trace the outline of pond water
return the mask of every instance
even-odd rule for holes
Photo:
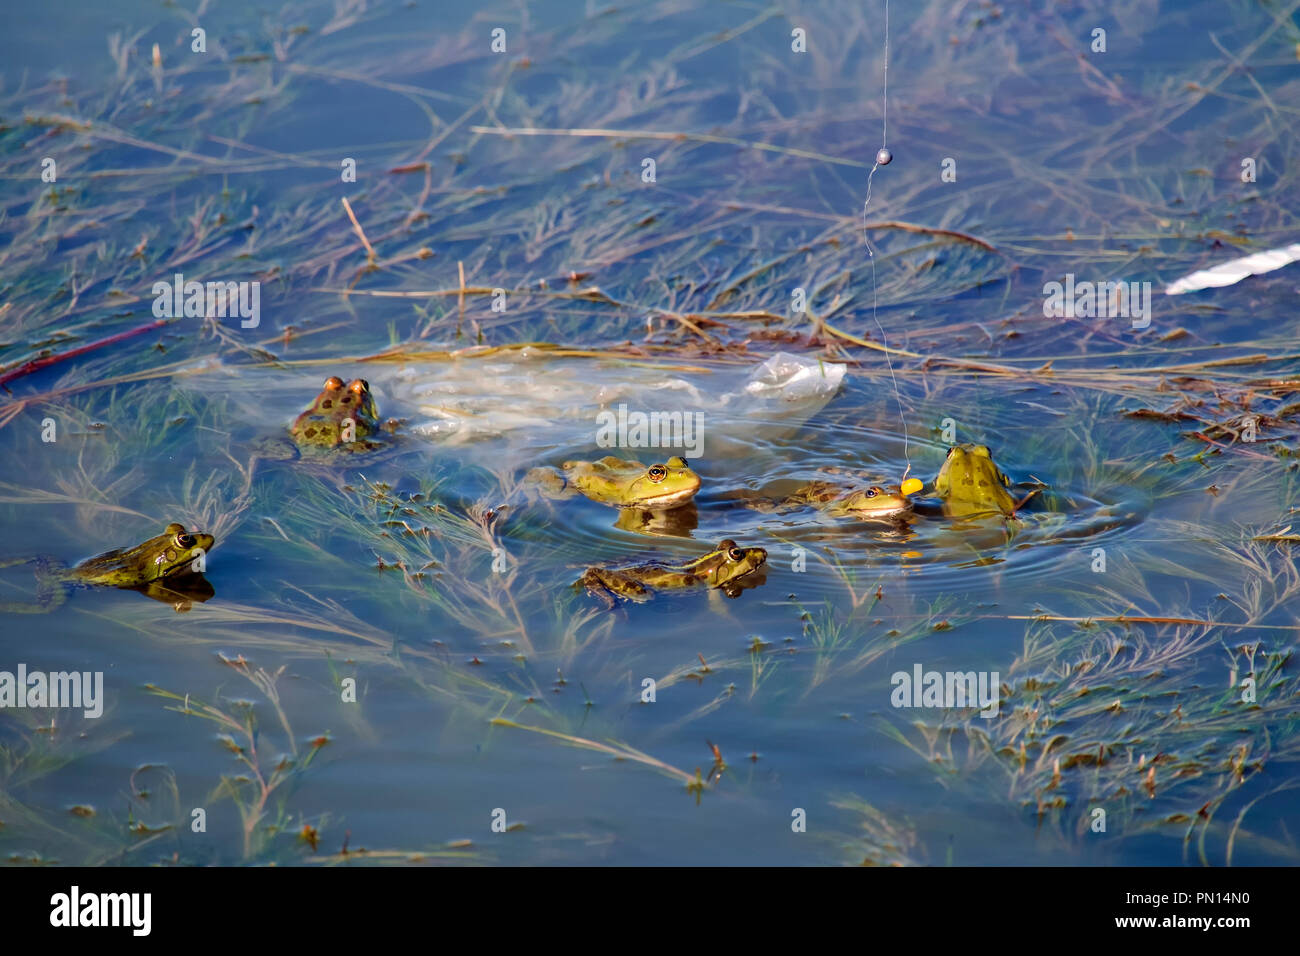
[[[300,3],[273,10],[237,2],[201,14],[121,0],[14,8],[0,46],[0,516],[0,859],[10,863],[1199,865],[1297,862],[1300,581],[1293,556],[1300,475],[1300,366],[1294,324],[1298,265],[1186,296],[1162,291],[1192,271],[1296,241],[1300,31],[1295,12],[1243,3],[892,4],[886,118],[884,2],[822,2],[800,12],[732,5]],[[609,455],[650,466],[683,454],[702,482],[689,507],[655,513],[539,493],[528,472]],[[171,578],[164,593],[83,584],[58,569],[156,537],[172,521],[216,537],[201,578]],[[766,552],[766,567],[735,589],[657,588],[641,603],[573,586],[588,568],[683,567],[728,540]],[[364,380],[386,421],[372,453],[313,454],[288,439],[329,376]],[[933,485],[951,446],[985,444],[1018,504],[1014,516],[949,516]],[[857,521],[788,498],[812,481],[896,491],[906,477],[925,482],[905,520]],[[102,673],[102,713],[5,703],[5,675]],[[258,283],[255,311],[185,315],[166,287],[184,281]],[[1055,284],[1133,282],[1129,315],[1049,314]],[[675,442],[605,441],[602,427],[621,410],[696,426]],[[928,673],[969,675],[983,701],[927,698]]]

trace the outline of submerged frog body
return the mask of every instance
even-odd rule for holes
[[[546,497],[563,498],[579,493],[595,501],[620,507],[659,511],[677,508],[689,503],[700,488],[700,479],[684,458],[674,456],[661,464],[645,465],[639,462],[607,457],[594,462],[578,461],[564,462],[561,475],[548,468],[532,469],[524,479]]]
[[[186,531],[182,524],[173,522],[166,527],[163,533],[132,548],[108,551],[69,568],[50,558],[41,557],[6,561],[0,567],[31,563],[35,565],[38,583],[37,600],[34,604],[0,604],[0,610],[23,613],[44,613],[62,604],[70,588],[100,586],[137,589],[158,600],[177,604],[177,610],[188,610],[187,601],[195,599],[202,601],[212,596],[211,586],[200,575],[201,559],[212,548],[215,538],[207,533]]]
[[[767,555],[763,548],[741,548],[732,539],[725,539],[707,554],[684,565],[674,565],[655,562],[619,569],[589,568],[573,586],[583,587],[612,603],[616,597],[640,603],[650,600],[656,592],[695,589],[716,589],[731,597],[737,597],[742,590],[762,584]]]
[[[321,392],[290,426],[290,440],[263,441],[258,449],[260,457],[278,459],[302,458],[323,463],[348,463],[375,455],[393,444],[390,428],[380,420],[377,403],[366,380],[358,378],[346,383],[337,376],[330,376],[325,382]]]
[[[811,506],[831,516],[863,520],[891,520],[905,517],[911,513],[911,503],[905,495],[890,492],[878,485],[854,489],[823,481],[814,481],[796,490],[793,494],[777,503],[777,507]]]
[[[947,457],[934,481],[934,493],[942,500],[943,512],[948,517],[967,517],[995,514],[1011,517],[1015,514],[1016,501],[1009,492],[1010,482],[993,461],[989,449],[985,445],[963,444],[949,448]]]

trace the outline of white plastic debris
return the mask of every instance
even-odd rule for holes
[[[1291,245],[1235,259],[1191,274],[1175,281],[1164,290],[1167,295],[1175,295],[1207,288],[1221,287],[1233,284],[1249,276],[1263,274],[1283,267],[1293,262],[1300,261],[1300,242]]]
[[[744,390],[751,397],[778,399],[790,403],[810,401],[827,402],[838,391],[845,374],[845,366],[785,353],[777,353],[753,370]]]

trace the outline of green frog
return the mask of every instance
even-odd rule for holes
[[[0,563],[0,568],[34,563],[37,577],[37,600],[33,603],[0,603],[0,610],[18,613],[45,613],[62,604],[73,587],[113,587],[139,590],[156,600],[176,604],[178,611],[189,610],[188,601],[195,599],[203,601],[212,596],[211,585],[199,576],[203,568],[203,559],[214,543],[214,536],[205,533],[186,530],[182,524],[174,522],[166,526],[163,533],[132,548],[112,550],[86,560],[70,569],[53,558],[42,557],[11,560]]]
[[[346,384],[337,376],[329,376],[317,398],[295,419],[289,430],[290,439],[276,439],[259,442],[258,457],[270,459],[289,459],[298,458],[325,463],[351,462],[370,457],[390,447],[395,422],[381,422],[376,401],[366,380],[358,378]]]
[[[942,501],[943,515],[956,518],[994,514],[1015,517],[1016,502],[1008,490],[1011,483],[993,461],[987,445],[963,444],[950,448],[945,461],[934,481],[934,492]]]
[[[865,521],[894,520],[903,519],[911,514],[912,506],[907,496],[889,491],[878,485],[854,489],[830,482],[817,480],[798,488],[790,495],[774,503],[758,503],[754,505],[760,510],[778,510],[790,507],[811,506],[830,516]]]
[[[610,456],[594,462],[578,461],[564,462],[560,474],[551,468],[534,468],[526,474],[524,482],[547,498],[566,498],[578,493],[598,502],[622,508],[635,508],[651,511],[662,511],[681,507],[689,503],[700,488],[700,478],[683,458],[675,456],[660,464],[647,465]]]
[[[707,554],[683,565],[673,565],[655,562],[620,569],[590,568],[574,584],[575,588],[586,588],[612,606],[616,598],[642,603],[649,600],[659,591],[675,591],[691,589],[717,589],[729,597],[737,597],[743,590],[763,584],[767,552],[762,547],[740,548],[733,539],[725,539]]]

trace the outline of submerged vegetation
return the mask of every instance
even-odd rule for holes
[[[77,76],[6,67],[0,99],[0,439],[6,553],[49,553],[66,562],[144,538],[172,519],[215,536],[212,599],[183,610],[124,594],[75,597],[52,618],[60,647],[6,615],[1,665],[108,670],[112,691],[102,720],[24,709],[0,714],[0,860],[16,863],[850,862],[884,865],[1054,862],[1296,863],[1298,720],[1300,401],[1292,267],[1204,295],[1162,296],[1163,285],[1225,257],[1293,243],[1300,230],[1296,5],[1201,2],[1174,18],[1139,0],[1027,13],[976,0],[893,7],[888,130],[894,161],[866,180],[880,140],[883,45],[874,5],[830,0],[808,11],[653,4],[600,11],[534,2],[433,24],[426,11],[349,2],[205,12],[206,53],[192,53],[189,12],[104,37],[106,57]],[[709,429],[692,526],[631,529],[599,504],[531,502],[520,483],[530,467],[596,457],[594,409],[625,390],[644,403],[686,395]],[[862,484],[933,478],[954,442],[985,443],[1028,506],[1014,536],[925,517],[904,528],[733,509],[728,494],[847,473]],[[725,537],[769,551],[768,582],[739,595],[607,609],[570,585],[592,564],[689,561]],[[381,416],[401,418],[401,446],[377,461],[272,460],[262,455],[333,374],[374,384]],[[743,375],[778,351],[848,370],[838,395],[804,419],[747,404]],[[892,709],[890,675],[919,663],[945,671],[997,673],[998,712]],[[154,286],[179,273],[198,282],[260,282],[260,320],[157,315]],[[1046,283],[1152,282],[1151,321],[1046,315]],[[1,570],[0,603],[30,593],[31,578]],[[1096,24],[1112,24],[1110,53],[1089,50]],[[794,808],[808,812],[807,840],[790,828]],[[794,28],[809,30],[807,53],[791,51]]]

